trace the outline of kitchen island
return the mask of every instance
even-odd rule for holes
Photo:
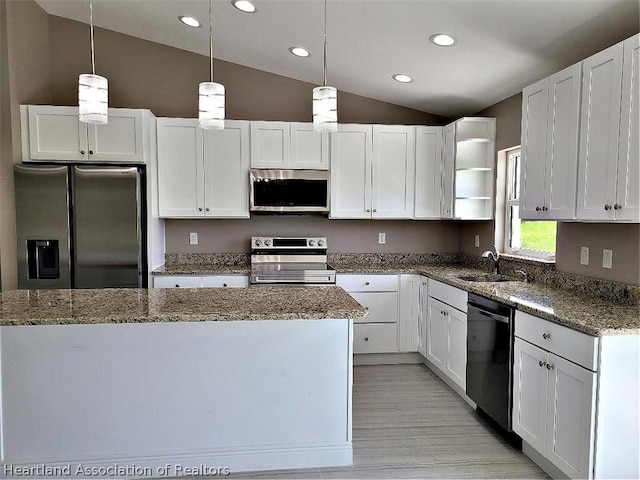
[[[365,316],[367,311],[338,287],[291,288],[253,287],[244,289],[180,289],[146,290],[131,289],[12,291],[0,295],[0,344],[2,395],[2,461],[5,475],[28,467],[37,476],[64,476],[69,472],[95,476],[96,469],[119,476],[154,477],[275,469],[352,464],[351,421],[352,349],[353,319]]]

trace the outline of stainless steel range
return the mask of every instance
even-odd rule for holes
[[[327,264],[327,239],[322,237],[251,237],[251,266],[250,285],[328,285],[335,284],[335,270]]]

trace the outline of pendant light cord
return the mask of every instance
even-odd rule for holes
[[[209,0],[209,31],[210,63],[210,81],[213,82],[214,75],[213,56],[213,46],[212,23],[212,0]]]
[[[327,0],[324,0],[324,62],[323,66],[324,80],[323,86],[327,86]]]
[[[95,67],[94,44],[94,39],[93,16],[93,1],[91,0],[89,1],[90,7],[90,28],[91,50],[91,56],[92,72],[94,76],[95,74]]]

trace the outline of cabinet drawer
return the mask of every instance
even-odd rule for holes
[[[336,276],[336,284],[348,292],[379,292],[383,291],[396,292],[398,291],[398,275],[359,275],[361,274],[351,275],[340,274]]]
[[[396,323],[398,320],[398,296],[397,292],[355,292],[350,294],[355,300],[369,310],[367,318],[354,319],[356,323]]]
[[[428,291],[429,296],[434,298],[463,312],[467,312],[468,292],[429,278]]]
[[[154,277],[153,282],[154,288],[198,288],[202,286],[202,277],[198,276],[176,276],[173,275],[169,276],[158,276]]]
[[[397,324],[358,324],[354,326],[354,353],[385,353],[398,352],[397,333]]]
[[[529,342],[555,354],[593,371],[597,371],[598,359],[598,338],[531,315],[521,311],[515,311],[515,335]]]
[[[212,287],[216,288],[221,287],[239,287],[243,288],[248,286],[248,277],[245,275],[215,275],[211,276],[202,276],[202,287]]]

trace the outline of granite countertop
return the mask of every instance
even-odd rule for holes
[[[0,293],[0,326],[123,323],[223,321],[247,320],[334,319],[365,318],[368,311],[340,288],[332,286],[320,287],[260,287],[243,288],[143,289],[17,290]]]
[[[536,316],[558,323],[594,336],[617,335],[640,335],[640,305],[621,305],[599,297],[582,295],[536,283],[527,283],[514,279],[514,281],[481,283],[462,280],[458,276],[475,275],[486,275],[486,272],[457,265],[382,265],[368,266],[343,264],[336,268],[337,273],[421,274],[450,285],[499,301]]]

